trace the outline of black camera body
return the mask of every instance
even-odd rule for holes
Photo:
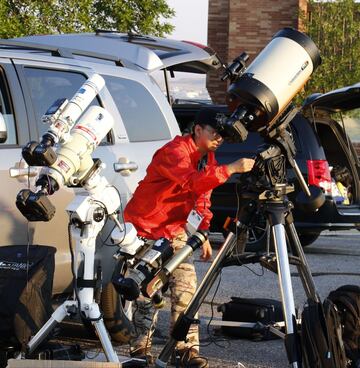
[[[41,142],[32,141],[27,144],[23,147],[22,152],[22,156],[26,162],[30,166],[50,166],[56,162],[57,156],[55,150],[53,149],[54,143],[53,137],[46,133],[43,137]]]
[[[22,214],[27,220],[31,222],[36,221],[50,221],[54,217],[56,210],[50,201],[46,193],[40,191],[35,193],[27,189],[22,189],[18,194],[16,198],[16,205]]]

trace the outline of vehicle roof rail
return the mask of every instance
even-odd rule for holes
[[[20,49],[27,49],[51,52],[52,55],[66,58],[70,58],[74,59],[74,55],[82,56],[87,57],[110,61],[114,62],[118,66],[125,66],[122,62],[118,57],[111,55],[90,51],[79,50],[70,48],[47,45],[30,42],[14,40],[10,39],[0,39],[0,46],[13,47]]]
[[[133,40],[143,40],[155,42],[157,40],[150,36],[146,35],[144,35],[130,31],[126,33],[114,30],[95,29],[95,34],[96,36],[100,36],[103,34],[116,34],[121,35],[122,39],[127,39],[128,42],[131,42]]]

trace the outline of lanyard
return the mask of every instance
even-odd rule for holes
[[[204,155],[206,156],[201,157],[199,161],[198,160],[197,169],[199,171],[205,171],[205,167],[206,167],[208,160],[208,154]],[[203,194],[204,202],[204,209],[205,211],[206,203],[206,193]],[[196,204],[195,202],[194,209],[196,209]]]

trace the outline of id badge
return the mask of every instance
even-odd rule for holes
[[[186,230],[188,234],[189,235],[190,235],[194,234],[197,230],[199,226],[203,219],[203,215],[202,217],[197,211],[193,209],[190,212],[187,219]]]

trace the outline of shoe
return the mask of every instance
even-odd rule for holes
[[[145,361],[147,365],[151,365],[154,364],[155,361],[153,355],[148,351],[142,348],[140,348],[131,352],[130,351],[130,356],[133,358],[141,359]]]
[[[209,366],[207,359],[204,357],[199,356],[199,354],[197,350],[193,349],[188,349],[184,348],[186,349],[178,350],[176,351],[175,355],[173,355],[172,363],[176,365],[176,367],[181,366],[179,367],[194,368],[208,368]]]

